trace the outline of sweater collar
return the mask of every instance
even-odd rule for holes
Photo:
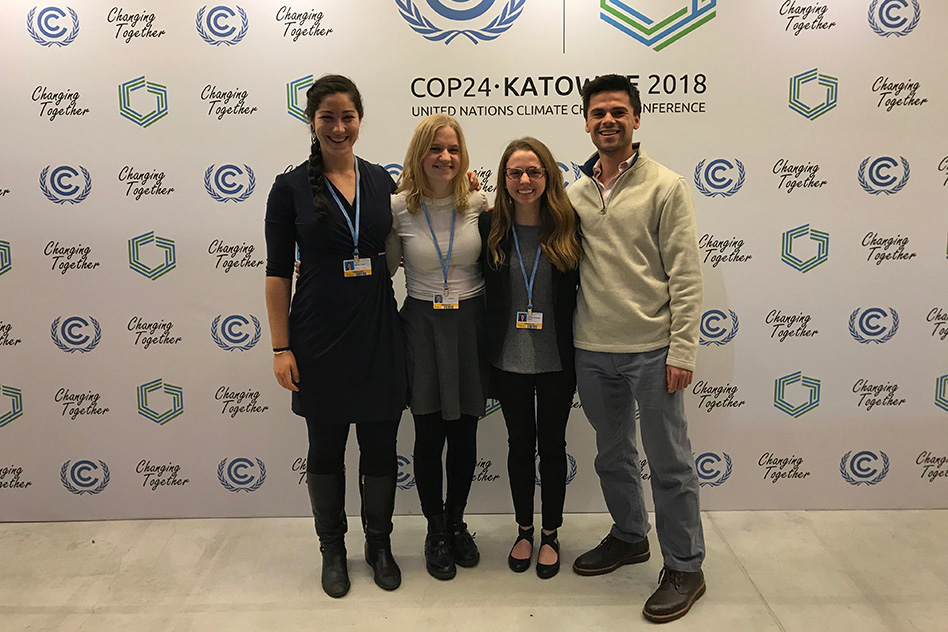
[[[632,144],[636,152],[631,165],[628,170],[633,170],[646,161],[647,157],[644,150],[638,141]],[[594,178],[593,169],[599,160],[599,155],[598,152],[590,157],[580,168],[581,171],[590,178]]]

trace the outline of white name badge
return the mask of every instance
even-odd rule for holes
[[[534,312],[531,314],[527,312],[517,312],[516,325],[517,329],[533,329],[540,330],[543,326],[543,315],[539,312]]]
[[[357,277],[370,276],[372,272],[371,258],[359,258],[358,260],[352,259],[343,261],[344,276],[348,278],[351,277]]]
[[[432,300],[434,309],[459,309],[459,300],[458,293],[446,292],[444,293],[435,293]]]

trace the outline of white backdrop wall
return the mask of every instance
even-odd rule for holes
[[[437,109],[455,114],[467,132],[473,164],[492,195],[501,148],[512,138],[533,134],[550,145],[570,183],[592,150],[579,109],[579,85],[607,71],[635,76],[647,106],[637,136],[653,157],[691,180],[705,265],[705,314],[695,382],[685,396],[706,509],[945,507],[948,496],[948,103],[947,4],[931,0],[720,0],[550,1],[546,0],[317,0],[300,4],[255,0],[215,4],[170,0],[149,6],[82,0],[46,4],[9,0],[0,4],[0,53],[3,63],[0,171],[0,520],[306,515],[304,422],[289,411],[289,398],[272,379],[263,291],[265,199],[273,177],[307,158],[309,133],[293,112],[312,77],[332,72],[350,75],[363,91],[366,113],[357,152],[397,172],[416,121]],[[481,424],[471,512],[510,512],[502,416],[495,410]],[[568,512],[604,510],[594,471],[594,437],[577,399],[569,428]],[[399,512],[418,512],[411,468],[412,426],[407,412],[401,428]],[[357,511],[355,480],[350,478],[350,510]]]

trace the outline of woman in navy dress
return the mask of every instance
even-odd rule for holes
[[[267,258],[266,300],[274,355],[274,373],[279,384],[292,392],[292,412],[305,417],[308,431],[307,484],[322,555],[322,587],[329,596],[340,597],[348,593],[349,584],[344,537],[346,531],[344,453],[350,425],[355,424],[360,451],[359,472],[366,559],[379,586],[390,591],[400,586],[401,576],[390,547],[397,471],[396,434],[408,392],[404,345],[392,284],[386,265],[385,242],[392,225],[390,198],[395,183],[383,168],[356,157],[353,151],[363,115],[361,96],[349,78],[329,74],[317,80],[307,93],[306,115],[310,122],[312,141],[310,160],[276,179],[267,201],[266,226]],[[297,244],[301,267],[294,295],[291,290]]]

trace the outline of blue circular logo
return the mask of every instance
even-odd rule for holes
[[[398,468],[396,482],[398,488],[404,490],[410,489],[415,486],[416,483],[413,475],[408,469],[411,464],[411,460],[408,458],[398,454],[397,458]]]
[[[244,164],[243,168],[234,164],[224,164],[217,168],[212,164],[205,172],[204,180],[206,191],[214,200],[224,203],[231,201],[242,202],[249,198],[255,188],[255,177],[253,171],[248,165]],[[245,180],[246,184],[239,182],[237,178]]]
[[[66,33],[67,29],[58,25],[58,19],[66,17],[66,13],[58,7],[53,6],[42,9],[37,16],[37,25],[41,33],[48,38],[56,38],[60,37]]]
[[[65,319],[58,317],[53,321],[50,330],[51,339],[58,348],[67,353],[79,352],[84,353],[91,351],[97,347],[101,340],[101,328],[97,320],[90,316],[88,320],[79,316],[73,316]]]
[[[256,491],[265,482],[266,474],[266,469],[262,460],[258,458],[252,460],[243,456],[229,460],[225,458],[218,464],[218,479],[222,486],[229,491],[236,492],[244,491],[249,492]],[[255,467],[257,475],[253,473]]]
[[[699,484],[701,487],[710,486],[719,486],[726,482],[732,472],[732,461],[728,454],[724,453],[720,455],[712,452],[706,452],[696,457],[695,462],[696,471],[699,479]]]
[[[840,472],[845,481],[854,486],[865,485],[870,486],[878,484],[887,474],[889,470],[889,458],[882,450],[877,454],[871,451],[863,450],[854,454],[850,451],[844,454],[840,462]]]
[[[452,0],[448,2],[443,2],[439,0],[427,0],[427,4],[438,14],[448,19],[458,21],[465,21],[474,19],[484,14],[495,2],[495,0]]]
[[[75,495],[89,494],[93,495],[101,492],[108,484],[110,480],[109,468],[104,461],[80,460],[71,464],[68,460],[62,465],[60,474],[61,482],[66,489]]]

